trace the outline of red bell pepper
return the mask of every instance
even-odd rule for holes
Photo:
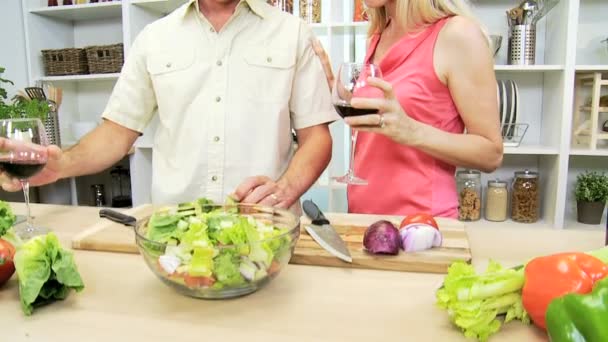
[[[575,253],[563,253],[535,258],[528,263],[525,268],[525,281],[522,291],[522,301],[525,309],[536,326],[546,330],[545,315],[547,308],[552,300],[570,293],[586,294],[591,292],[595,283],[608,275],[608,267],[599,259],[588,254],[573,252]]]

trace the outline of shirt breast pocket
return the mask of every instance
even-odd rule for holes
[[[288,101],[291,93],[293,79],[295,68],[295,56],[289,56],[289,54],[277,50],[254,48],[249,50],[244,54],[245,68],[245,73],[239,77],[244,87],[243,92],[249,97],[259,101],[267,102]]]
[[[195,57],[193,51],[182,51],[152,55],[148,57],[146,66],[151,78],[156,94],[170,97],[175,95],[179,88],[186,83],[189,72],[194,63]]]

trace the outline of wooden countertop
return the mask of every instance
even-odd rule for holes
[[[434,290],[442,283],[443,275],[288,265],[282,274],[265,288],[251,295],[237,299],[217,301],[200,300],[182,296],[160,282],[145,265],[141,256],[75,250],[75,257],[86,287],[82,293],[72,293],[66,300],[37,309],[31,317],[24,316],[20,307],[16,275],[0,291],[0,322],[2,341],[204,341],[397,341],[467,341],[464,337],[448,320],[445,312],[435,308]],[[603,231],[555,230],[534,227],[513,227],[507,224],[490,228],[475,226],[467,228],[475,267],[484,268],[489,257],[495,259],[507,266],[512,266],[536,255],[571,250],[585,251],[600,248],[604,240]],[[48,205],[33,205],[32,210],[38,224],[51,228],[57,234],[65,248],[69,248],[71,239],[79,230],[98,221],[98,208]],[[533,327],[516,322],[507,324],[499,333],[493,336],[492,341],[547,341],[546,337]],[[25,213],[24,206],[16,203],[12,205],[17,214]]]

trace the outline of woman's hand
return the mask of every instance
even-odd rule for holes
[[[321,43],[315,38],[312,38],[311,42],[314,51],[319,58],[323,67],[324,71],[326,75],[328,85],[331,91],[333,86],[335,78],[333,72],[331,64],[328,56],[326,52],[323,48]]]
[[[345,122],[353,128],[357,130],[378,133],[386,136],[401,144],[408,145],[415,145],[420,141],[419,132],[422,124],[407,115],[400,104],[395,95],[391,84],[379,78],[371,77],[368,80],[368,85],[373,86],[381,90],[384,94],[384,98],[352,98],[351,105],[356,108],[377,109],[379,114],[345,117]]]

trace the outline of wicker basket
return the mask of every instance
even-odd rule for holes
[[[89,70],[91,74],[108,73],[116,73],[121,71],[124,62],[123,51],[123,43],[118,44],[99,46],[90,46],[85,48],[87,56]]]
[[[84,49],[74,48],[67,48],[65,49],[42,50],[43,59],[46,76],[75,75],[82,74],[88,74],[89,71],[88,66],[86,53]]]

